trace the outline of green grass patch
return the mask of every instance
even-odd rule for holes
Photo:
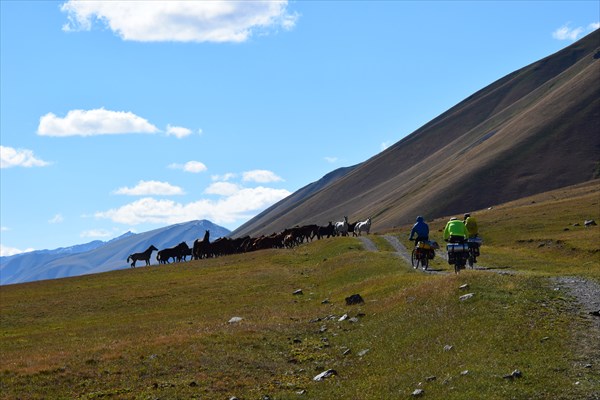
[[[596,361],[580,351],[577,334],[589,330],[588,322],[572,311],[572,298],[554,289],[547,277],[555,275],[582,275],[599,280],[595,234],[599,227],[571,226],[582,219],[599,219],[593,193],[582,191],[563,198],[540,198],[476,213],[485,242],[480,264],[516,269],[519,274],[503,275],[482,271],[431,275],[412,270],[380,236],[368,235],[378,245],[379,252],[365,251],[358,238],[329,238],[285,250],[271,250],[165,266],[132,269],[94,275],[0,287],[0,399],[154,399],[158,398],[259,399],[266,395],[273,399],[367,399],[410,398],[414,389],[423,388],[427,399],[566,399],[591,398],[600,391],[600,373]],[[338,374],[319,383],[312,378],[326,369],[335,369]],[[347,306],[344,298],[357,293],[365,299],[364,304]],[[435,258],[431,268],[450,270],[440,256]],[[438,235],[444,220],[431,222],[433,240]],[[517,368],[524,374],[521,378],[503,378]],[[410,248],[404,231],[394,233]],[[470,291],[475,296],[463,302],[458,297]],[[242,317],[241,322],[229,323],[231,317]],[[458,288],[468,283],[467,292]]]

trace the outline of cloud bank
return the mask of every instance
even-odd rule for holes
[[[166,182],[154,181],[155,180],[149,181],[140,180],[136,186],[131,188],[126,187],[122,187],[114,191],[115,194],[135,196],[160,195],[181,195],[185,194],[182,188],[170,184]]]
[[[94,213],[94,217],[102,219],[109,219],[117,223],[135,225],[144,223],[171,224],[179,223],[197,219],[207,219],[218,224],[229,223],[250,218],[258,212],[291,194],[290,192],[284,189],[274,189],[260,186],[255,188],[240,188],[236,191],[229,191],[226,197],[216,200],[203,199],[185,204],[166,199],[158,200],[150,197],[146,197],[118,208],[111,209],[107,211]]]
[[[26,149],[17,149],[5,146],[0,146],[0,168],[23,167],[41,167],[49,165],[50,163],[37,158],[34,156],[33,151]]]
[[[588,25],[587,29],[582,27],[576,27],[574,28],[570,27],[570,23],[568,23],[555,30],[552,34],[552,37],[558,40],[568,40],[575,41],[582,37],[586,33],[592,32],[600,27],[600,22],[595,22]]]
[[[284,180],[271,171],[267,170],[253,170],[249,171],[243,173],[243,178],[242,176],[243,181],[249,182],[266,183],[282,181]]]
[[[145,119],[136,115],[131,112],[119,111],[112,111],[102,108],[90,110],[70,110],[64,118],[59,117],[52,113],[49,113],[41,117],[37,133],[41,136],[52,136],[57,137],[80,136],[108,135],[134,133],[154,133],[159,132],[159,129]]]
[[[174,136],[180,139],[188,136],[192,134],[192,130],[188,129],[189,128],[174,126],[168,125],[167,127],[166,134],[169,136]]]
[[[288,0],[233,1],[88,1],[69,0],[61,6],[61,10],[67,14],[68,21],[63,27],[63,31],[90,31],[95,21],[102,23],[122,39],[128,41],[153,42],[244,42],[256,32],[260,33],[281,28],[289,31],[295,26],[298,15],[287,11]]]
[[[206,171],[207,169],[206,165],[204,163],[197,161],[189,161],[184,164],[182,164],[174,163],[169,165],[169,168],[176,169],[180,169],[186,172],[194,173],[198,173]]]

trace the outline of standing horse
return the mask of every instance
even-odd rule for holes
[[[158,251],[157,257],[157,261],[161,264],[165,264],[169,263],[169,259],[173,258],[174,261],[179,262],[184,258],[187,251],[189,251],[189,248],[186,242],[182,242],[174,247],[165,249]]]
[[[348,236],[348,220],[347,216],[344,216],[344,220],[342,221],[336,222],[334,226],[335,226],[336,235],[339,236],[339,235],[344,236]]]
[[[208,258],[210,251],[210,242],[209,240],[210,234],[209,230],[206,230],[203,240],[197,239],[194,242],[192,253],[194,259]]]
[[[128,264],[132,260],[131,267],[131,268],[135,268],[135,265],[136,261],[142,260],[146,262],[146,266],[150,266],[150,258],[153,251],[158,251],[158,249],[153,245],[151,245],[148,249],[143,252],[139,253],[135,253],[128,256],[127,260]]]
[[[361,232],[366,232],[368,236],[370,230],[371,224],[371,220],[370,216],[367,220],[360,222],[357,223],[354,230],[358,235],[359,236],[361,236]]]

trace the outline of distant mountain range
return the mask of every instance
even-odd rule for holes
[[[195,239],[203,237],[206,229],[210,231],[211,241],[228,235],[231,231],[206,220],[197,220],[169,226],[138,234],[127,232],[119,237],[106,242],[97,240],[84,244],[50,250],[41,250],[4,257],[0,257],[0,285],[19,283],[48,279],[61,278],[101,272],[130,267],[126,260],[131,253],[142,252],[152,245],[160,249],[172,247],[184,241],[192,248]],[[156,251],[151,258],[152,263],[156,264]],[[145,265],[139,261],[137,265]]]
[[[357,165],[334,171],[301,189],[267,209],[232,232],[231,237],[266,235],[296,225],[314,224],[325,225],[330,221],[340,221],[346,215],[351,222],[372,217],[374,231],[385,231],[413,222],[416,216],[422,215],[429,219],[477,210],[516,199],[600,178],[600,28],[567,48],[513,72],[475,93],[382,152]],[[398,108],[398,118],[402,118],[403,110]]]

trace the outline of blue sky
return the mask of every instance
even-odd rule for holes
[[[49,249],[115,237],[129,230],[139,232],[194,219],[206,219],[233,230],[270,205],[337,168],[352,165],[368,159],[483,87],[511,72],[562,49],[598,27],[599,1],[465,2],[352,1],[268,2],[173,1],[169,2],[1,1],[1,97],[0,108],[1,162],[1,255],[9,255],[33,249]]]

